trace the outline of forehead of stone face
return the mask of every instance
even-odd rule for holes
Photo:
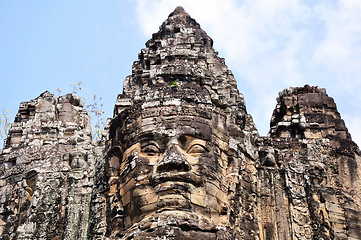
[[[162,136],[168,138],[176,136],[185,135],[194,136],[208,141],[212,141],[212,133],[218,135],[226,133],[226,116],[225,111],[216,106],[212,101],[212,94],[211,90],[192,81],[182,81],[176,86],[161,85],[153,86],[153,91],[144,91],[142,99],[136,102],[119,116],[119,122],[114,121],[112,125],[117,127],[117,131],[119,143],[123,146],[129,146],[138,142],[141,136]]]
[[[201,86],[198,79],[192,80],[179,77],[178,78],[173,76],[170,79],[170,75],[169,78],[165,83],[152,85],[150,89],[141,93],[140,95],[142,99],[142,105],[147,106],[147,102],[158,102],[160,108],[164,104],[170,104],[178,102],[185,102],[191,104],[197,104],[201,103],[206,104],[212,104],[211,98],[212,92],[210,89],[204,86]]]
[[[171,138],[176,138],[185,135],[202,139],[208,141],[212,141],[212,120],[211,113],[203,109],[196,108],[195,106],[189,105],[183,106],[185,105],[176,106],[172,105],[168,106],[164,106],[160,108],[156,107],[155,109],[152,103],[148,103],[149,107],[140,110],[139,113],[133,116],[129,115],[128,119],[133,121],[127,121],[123,127],[123,145],[128,146],[128,147],[140,141],[153,140],[167,141]]]

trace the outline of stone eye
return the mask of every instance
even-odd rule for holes
[[[156,156],[160,153],[160,149],[154,144],[149,144],[145,146],[142,149],[142,153],[143,153],[149,156]]]
[[[203,153],[207,152],[207,149],[203,146],[199,144],[194,144],[188,149],[187,153],[192,154],[196,154]]]

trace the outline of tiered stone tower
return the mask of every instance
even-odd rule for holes
[[[307,86],[296,88],[291,88],[280,92],[276,108],[272,116],[270,133],[268,138],[257,138],[261,166],[257,169],[260,180],[259,206],[261,210],[261,221],[264,237],[269,236],[273,239],[361,239],[360,196],[361,182],[359,165],[361,160],[359,148],[352,140],[332,98],[327,95],[325,89]]]
[[[0,239],[80,239],[87,234],[87,222],[89,217],[90,197],[92,191],[95,157],[95,148],[92,143],[91,130],[88,114],[83,108],[80,98],[69,94],[58,98],[48,92],[45,92],[35,99],[21,104],[0,157]]]
[[[307,86],[287,89],[280,93],[271,121],[269,137],[260,137],[246,108],[242,94],[238,90],[234,77],[212,46],[212,40],[181,7],[177,7],[148,42],[133,65],[132,75],[125,79],[123,94],[118,95],[113,117],[105,129],[106,135],[101,143],[92,141],[88,115],[77,97],[68,95],[58,98],[46,92],[36,99],[22,104],[0,157],[0,239],[239,239],[249,240],[288,239],[361,239],[361,187],[361,151],[352,140],[332,98],[327,95],[325,89]]]
[[[183,8],[178,7],[146,44],[146,48],[141,50],[138,61],[133,64],[133,72],[124,83],[124,94],[119,95],[115,108],[115,114],[110,125],[108,165],[107,170],[111,192],[107,203],[112,207],[109,215],[111,224],[110,237],[129,237],[184,236],[203,239],[232,238],[247,228],[257,228],[254,222],[248,219],[243,209],[254,208],[255,202],[246,200],[253,198],[248,190],[253,188],[253,183],[240,177],[241,166],[255,169],[256,150],[254,146],[254,140],[258,135],[251,116],[247,114],[243,97],[238,91],[236,82],[231,72],[212,47],[214,41],[201,29],[199,24],[186,13]],[[125,214],[120,217],[119,212]]]

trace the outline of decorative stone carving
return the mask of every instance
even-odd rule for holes
[[[70,94],[59,98],[46,92],[34,100],[22,103],[0,156],[0,239],[225,239],[263,240],[306,239],[361,239],[361,174],[360,170],[361,152],[350,136],[332,98],[327,95],[325,89],[308,86],[287,89],[280,93],[271,121],[269,137],[259,137],[251,116],[247,112],[243,97],[238,91],[236,82],[231,72],[212,47],[213,41],[181,7],[177,7],[146,44],[133,65],[132,75],[125,78],[123,94],[119,94],[114,109],[114,117],[108,120],[103,141],[97,143],[91,140],[91,131],[88,116],[79,98]]]
[[[22,102],[14,122],[11,127],[8,138],[0,156],[0,239],[83,239],[87,234],[87,221],[89,213],[90,195],[92,191],[92,176],[94,172],[94,154],[92,154],[96,149],[93,145],[91,138],[91,131],[88,114],[83,108],[79,98],[70,94],[57,98],[48,92],[44,92],[37,98],[28,102]]]
[[[120,96],[115,109],[115,116],[110,125],[110,148],[108,156],[108,172],[110,188],[109,204],[111,207],[109,216],[112,228],[110,232],[110,237],[163,236],[171,237],[182,236],[196,236],[206,239],[214,239],[225,234],[233,240],[239,230],[235,223],[239,222],[237,196],[240,184],[240,161],[250,161],[255,152],[251,144],[253,137],[258,135],[252,120],[247,113],[242,96],[235,87],[236,83],[233,76],[212,48],[212,41],[193,19],[179,6],[163,24],[139,55],[139,60],[133,64],[133,73],[124,84],[124,95]],[[124,213],[123,217],[118,216],[119,208]],[[131,103],[121,99],[134,99]]]

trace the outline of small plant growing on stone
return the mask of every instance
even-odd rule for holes
[[[3,140],[3,141],[7,138],[10,127],[10,123],[9,119],[8,110],[3,110],[2,114],[0,116],[0,135]]]
[[[73,89],[72,93],[74,94],[76,94],[81,90],[82,90],[81,84],[82,85],[85,83],[81,81],[79,81],[79,82],[72,85],[70,85],[74,88]]]
[[[83,97],[79,96],[81,101],[85,107],[89,114],[90,120],[92,127],[92,138],[96,140],[101,140],[105,123],[104,116],[103,118],[104,112],[102,109],[103,105],[101,102],[103,98],[99,98],[95,95],[94,94],[92,102],[86,105],[86,99]],[[85,83],[82,81],[80,81],[69,86],[73,87],[72,94],[77,95],[78,95],[81,90],[82,90],[82,85]],[[59,95],[62,90],[59,88],[57,88],[56,91]]]
[[[92,123],[93,129],[93,139],[97,140],[101,140],[105,123],[103,116],[104,115],[104,111],[102,110],[103,104],[99,103],[102,99],[103,98],[99,98],[99,100],[95,94],[93,97],[93,102],[87,105],[86,108],[89,111],[90,115],[90,119]]]
[[[173,81],[171,85],[172,88],[178,87],[179,85],[178,81]]]
[[[62,89],[61,88],[57,88],[55,91],[57,92],[57,97],[59,97],[61,92],[62,92]]]

